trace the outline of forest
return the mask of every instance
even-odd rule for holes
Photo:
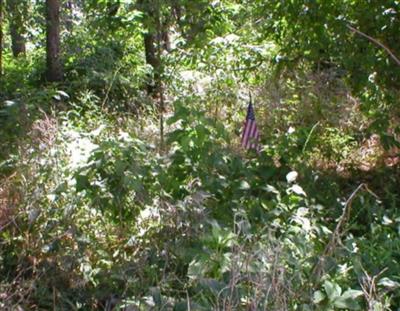
[[[0,311],[48,310],[205,311],[270,311],[400,310],[400,0],[0,0]]]

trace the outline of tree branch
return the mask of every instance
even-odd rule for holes
[[[385,50],[396,63],[396,64],[400,66],[400,59],[386,46],[383,43],[376,39],[368,35],[353,27],[349,25],[347,25],[347,28],[353,32],[367,39]]]

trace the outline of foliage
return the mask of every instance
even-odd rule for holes
[[[396,39],[398,1],[189,1],[185,0],[95,1],[63,1],[61,36],[63,40],[61,57],[66,77],[61,84],[45,84],[44,3],[31,4],[24,17],[27,45],[27,54],[12,58],[8,34],[4,46],[4,73],[0,78],[0,305],[1,309],[149,310],[394,310],[400,303],[399,176],[398,141],[398,69],[382,49],[348,29],[348,24],[381,41],[396,53],[399,49]],[[239,139],[248,100],[253,100],[261,141],[260,151],[242,150]],[[159,87],[149,93],[149,85]],[[147,59],[153,53],[155,64]],[[5,31],[11,31],[7,21]]]
[[[47,309],[54,302],[45,298],[55,290],[60,294],[57,304],[88,308],[107,299],[107,293],[116,293],[126,303],[133,305],[182,308],[189,303],[198,309],[245,309],[249,307],[300,310],[313,308],[314,304],[329,310],[333,308],[358,310],[362,304],[360,282],[364,270],[374,274],[387,267],[387,276],[398,274],[398,268],[394,255],[399,249],[394,242],[382,243],[387,235],[397,235],[398,216],[380,212],[379,203],[367,193],[354,203],[354,215],[348,229],[350,234],[321,267],[326,273],[321,281],[315,271],[324,247],[331,237],[333,229],[328,220],[335,215],[301,189],[298,174],[286,167],[276,168],[267,151],[245,161],[229,148],[229,136],[219,122],[206,117],[203,111],[191,110],[178,101],[175,114],[168,122],[175,127],[169,135],[170,152],[165,156],[157,157],[152,146],[138,139],[133,128],[115,128],[112,120],[107,120],[94,108],[68,112],[65,116],[57,139],[61,145],[49,145],[46,149],[33,151],[42,156],[43,162],[20,167],[18,180],[30,179],[28,184],[19,184],[18,188],[26,193],[21,214],[15,219],[19,229],[27,233],[42,232],[32,240],[18,242],[18,235],[12,226],[2,232],[3,246],[3,271],[33,268],[33,281],[41,291],[31,293],[33,301]],[[382,288],[382,297],[393,303],[400,297],[390,295],[397,281],[388,277]],[[372,212],[369,219],[360,218],[362,209]],[[9,275],[5,282],[13,280],[16,275]],[[70,160],[68,156],[72,149],[75,156]],[[54,278],[45,277],[52,272]],[[31,267],[28,260],[35,261]]]
[[[335,74],[344,78],[362,101],[362,111],[374,119],[372,130],[382,133],[389,128],[398,126],[390,122],[391,118],[397,116],[396,99],[398,86],[397,73],[399,69],[398,65],[385,50],[364,37],[352,32],[350,26],[377,40],[392,51],[399,51],[398,43],[392,40],[398,26],[398,20],[394,17],[399,5],[398,1],[332,1],[302,1],[282,3],[281,1],[256,1],[254,5],[254,17],[265,35],[271,37],[279,44],[280,50],[276,57],[276,62],[282,66],[292,67],[300,63],[305,63],[318,72],[327,69],[334,70]],[[393,107],[394,111],[389,111],[382,107],[383,101],[385,106]]]

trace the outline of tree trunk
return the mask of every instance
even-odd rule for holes
[[[49,82],[55,82],[62,81],[63,77],[63,72],[60,57],[60,4],[59,0],[46,0],[46,17],[47,21],[46,42],[46,52],[47,68],[46,77]]]
[[[26,52],[25,39],[21,33],[15,28],[10,24],[10,26],[11,44],[12,52],[14,57],[17,57],[22,54],[24,55]]]
[[[3,43],[3,0],[0,0],[0,78],[2,75],[2,61]]]
[[[160,79],[160,62],[159,55],[157,55],[157,46],[159,38],[158,39],[157,32],[159,20],[159,17],[153,4],[151,0],[139,0],[137,3],[140,10],[144,13],[144,17],[143,21],[144,25],[147,30],[143,37],[144,41],[145,55],[146,63],[153,68],[153,79],[149,79],[147,86],[147,90],[148,94],[153,96],[156,95],[159,87]]]
[[[28,3],[26,1],[14,0],[7,0],[7,14],[9,22],[10,29],[11,43],[12,52],[14,57],[17,57],[22,54],[25,54],[26,50],[25,40],[24,35],[25,31],[24,20],[24,14],[27,14],[27,7]]]
[[[149,81],[147,85],[147,89],[148,93],[152,95],[156,92],[158,87],[159,77],[160,62],[157,56],[156,45],[155,47],[156,41],[156,35],[151,33],[147,33],[144,35],[144,39],[145,55],[146,63],[152,66],[153,70],[153,81]]]

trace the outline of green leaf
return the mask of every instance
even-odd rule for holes
[[[298,176],[298,173],[296,171],[292,171],[286,175],[286,179],[288,183],[292,183],[296,181]]]
[[[342,296],[341,297],[337,297],[333,303],[333,304],[336,308],[343,309],[356,310],[360,310],[360,307],[356,300],[355,300],[351,298],[346,298]]]
[[[331,282],[327,280],[327,281],[324,282],[324,288],[329,300],[332,301],[336,300],[336,298],[341,296],[342,290],[338,284]]]
[[[127,166],[126,162],[123,161],[119,159],[117,159],[115,165],[115,173],[119,176],[121,176],[124,172],[126,170],[126,166]]]
[[[318,290],[319,291],[314,292],[313,297],[313,301],[316,305],[317,304],[323,301],[326,297],[324,293],[322,291]]]
[[[65,92],[61,90],[57,90],[56,93],[57,93],[63,97],[68,99],[70,96]]]
[[[400,283],[397,282],[390,279],[386,277],[384,278],[382,278],[378,283],[378,285],[386,287],[386,288],[395,289],[400,287]]]
[[[201,278],[199,281],[199,285],[204,289],[211,291],[213,294],[218,295],[226,286],[226,284],[215,279],[209,278]]]
[[[151,295],[155,304],[160,307],[162,306],[163,299],[162,298],[160,289],[157,287],[151,287],[150,290]]]
[[[90,185],[88,177],[85,175],[77,175],[76,178],[76,191],[78,192],[83,191],[83,190],[88,188]]]
[[[189,265],[187,274],[189,279],[196,279],[204,275],[207,269],[203,263],[199,260],[192,260],[190,264]]]
[[[298,185],[296,184],[294,185],[290,188],[288,189],[290,190],[296,194],[298,195],[307,196],[303,189]]]
[[[264,187],[261,187],[261,189],[267,192],[277,194],[278,196],[279,192],[275,187],[271,185],[268,185]]]
[[[242,190],[249,190],[250,188],[250,186],[248,182],[243,180],[242,180],[240,184],[240,185],[239,189]]]
[[[349,289],[345,291],[341,297],[342,297],[346,299],[348,298],[355,299],[359,297],[363,296],[363,292],[361,290],[357,290]]]

